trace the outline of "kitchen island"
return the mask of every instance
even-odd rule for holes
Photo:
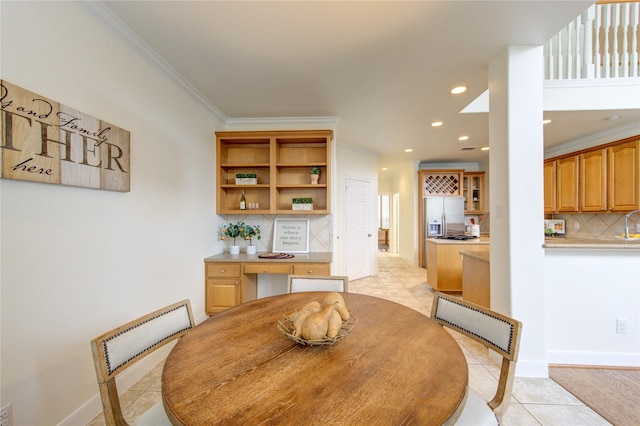
[[[487,308],[491,308],[490,301],[490,251],[486,250],[476,251],[478,250],[460,251],[462,258],[463,269],[462,276],[462,297],[463,299]]]
[[[480,238],[468,240],[450,240],[446,239],[430,238],[426,240],[427,256],[427,282],[434,290],[451,293],[460,293],[463,291],[462,282],[462,268],[463,270],[461,251],[484,251],[488,252],[490,248],[490,240],[488,235],[481,235]]]

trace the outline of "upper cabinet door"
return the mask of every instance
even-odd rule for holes
[[[607,210],[607,160],[606,149],[601,149],[595,151],[587,152],[580,155],[580,210],[586,212],[602,212]]]
[[[557,208],[556,203],[556,168],[557,162],[554,160],[550,161],[546,161],[544,164],[544,213],[549,214],[556,212]]]
[[[557,212],[575,212],[579,211],[578,182],[579,160],[577,155],[557,160],[556,178],[557,186]]]
[[[608,148],[608,198],[609,210],[622,212],[640,209],[640,141],[637,140]]]

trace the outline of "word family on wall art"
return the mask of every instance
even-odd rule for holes
[[[0,79],[0,97],[1,111],[0,178],[29,181],[125,192],[130,191],[130,132],[51,100]]]

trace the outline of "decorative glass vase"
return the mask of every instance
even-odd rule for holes
[[[319,176],[321,175],[316,174],[312,174],[310,175],[311,179],[311,183],[314,184],[318,184]]]

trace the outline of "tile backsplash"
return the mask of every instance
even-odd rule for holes
[[[620,236],[624,233],[625,225],[625,214],[609,213],[607,214],[573,214],[553,215],[552,219],[564,219],[566,222],[566,237],[594,239],[613,240]],[[640,232],[640,213],[637,213],[629,218],[629,227],[630,233]]]
[[[272,215],[222,215],[221,217],[225,220],[224,224],[242,221],[251,225],[259,225],[261,229],[261,239],[253,242],[258,252],[271,252],[273,247],[273,238],[274,220],[276,217],[281,218],[309,218],[309,252],[332,252],[332,215],[280,215],[276,216]],[[225,240],[225,251],[229,251],[229,248],[232,244],[232,238]],[[247,242],[238,240],[242,252],[244,253]]]

